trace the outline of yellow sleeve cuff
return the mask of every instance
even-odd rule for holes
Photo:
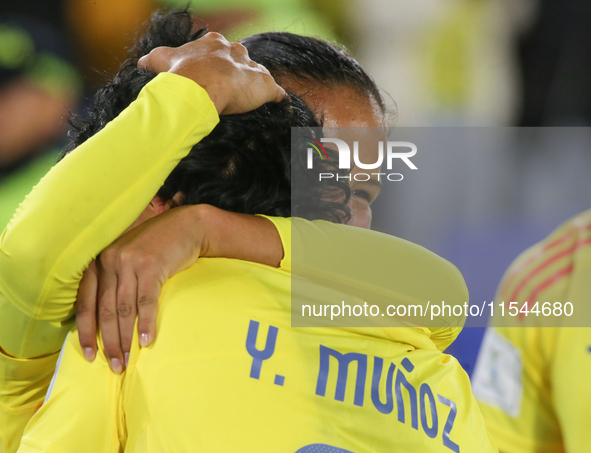
[[[279,233],[283,248],[284,254],[280,264],[279,268],[288,272],[291,272],[291,262],[292,258],[291,249],[291,218],[277,217],[262,215],[260,216],[266,218],[273,223]]]

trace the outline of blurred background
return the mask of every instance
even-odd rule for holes
[[[591,3],[587,0],[109,0],[0,0],[0,224],[6,224],[22,199],[54,162],[57,151],[67,142],[65,117],[69,111],[82,111],[98,86],[109,80],[123,60],[140,26],[156,8],[190,6],[198,22],[235,40],[260,31],[287,30],[343,43],[362,62],[385,92],[397,127],[538,127],[589,126],[591,121]],[[474,152],[461,160],[442,156],[437,162],[437,171],[425,171],[422,183],[388,191],[375,203],[374,228],[417,242],[451,260],[464,274],[473,300],[491,300],[504,270],[521,251],[541,239],[566,218],[591,207],[589,174],[591,153],[576,140],[571,143],[560,141],[542,146],[510,147],[504,152]],[[466,328],[449,352],[457,356],[468,372],[472,371],[483,328]]]

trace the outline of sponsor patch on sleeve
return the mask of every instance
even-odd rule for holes
[[[510,342],[490,327],[485,333],[472,380],[473,391],[476,398],[490,405],[498,407],[509,415],[515,418],[519,415],[523,390],[522,371],[522,363],[520,351]]]

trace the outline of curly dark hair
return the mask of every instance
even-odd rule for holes
[[[293,142],[293,160],[292,158],[291,127],[307,128],[306,134],[319,140],[321,124],[304,102],[293,94],[280,102],[268,103],[253,111],[239,115],[222,116],[213,132],[196,145],[171,173],[156,195],[168,202],[179,192],[183,194],[181,204],[207,203],[229,211],[241,213],[304,217],[311,220],[320,219],[343,223],[350,219],[350,212],[346,204],[351,194],[347,181],[319,180],[319,172],[344,173],[335,166],[338,161],[337,151],[327,149],[329,160],[322,160],[314,155],[314,171],[305,167],[306,153],[303,143]],[[86,117],[76,116],[71,117],[70,143],[64,151],[60,159],[103,128],[136,99],[143,87],[157,75],[153,72],[137,67],[137,60],[159,46],[177,47],[202,37],[207,31],[203,28],[194,33],[191,14],[185,11],[158,12],[153,15],[146,31],[131,50],[129,59],[125,61],[112,81],[98,91]],[[298,175],[298,184],[292,188],[292,173]]]

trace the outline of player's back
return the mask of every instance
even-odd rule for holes
[[[409,328],[390,329],[370,328],[291,328],[291,275],[286,271],[252,263],[223,259],[204,259],[167,282],[161,297],[157,339],[152,346],[140,351],[135,340],[128,370],[120,378],[111,373],[101,353],[93,365],[86,363],[77,343],[77,335],[70,335],[51,396],[26,431],[28,445],[43,445],[44,440],[66,451],[119,451],[121,443],[126,452],[231,451],[315,452],[366,452],[397,451],[401,452],[494,451],[470,388],[468,378],[455,359],[433,349],[415,349]],[[38,448],[22,451],[51,451]]]

